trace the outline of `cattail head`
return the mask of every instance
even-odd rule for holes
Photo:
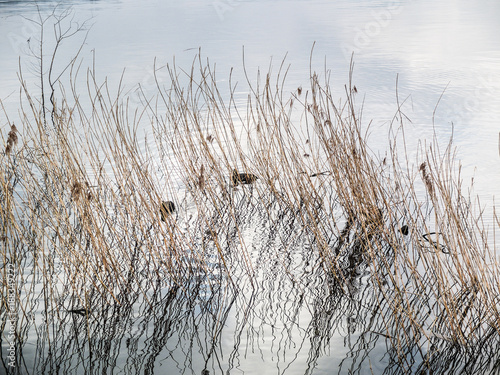
[[[203,189],[205,185],[204,167],[204,166],[202,163],[200,170],[200,172],[198,178],[198,187],[201,189]]]
[[[82,184],[79,182],[74,182],[71,188],[71,197],[77,201],[82,191]]]
[[[420,165],[419,170],[420,170],[422,174],[422,178],[429,194],[433,195],[433,186],[431,177],[427,169],[427,165],[426,162],[424,162]]]
[[[18,140],[18,134],[17,136],[18,131],[14,124],[12,124],[11,127],[10,131],[8,134],[7,145],[5,151],[5,152],[8,156],[12,150],[13,146],[17,144]]]

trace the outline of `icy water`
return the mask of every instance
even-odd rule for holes
[[[219,84],[227,89],[230,73],[234,82],[239,81],[235,98],[243,103],[248,92],[243,66],[251,80],[257,77],[257,70],[277,72],[283,60],[288,67],[285,87],[292,91],[309,85],[310,71],[330,72],[333,91],[342,96],[348,81],[351,56],[354,61],[353,81],[364,103],[363,121],[371,124],[370,147],[382,155],[387,151],[388,127],[397,110],[398,99],[408,120],[406,124],[408,148],[413,155],[419,143],[435,135],[445,145],[452,135],[466,185],[474,178],[474,189],[490,214],[500,181],[499,131],[500,105],[500,3],[493,1],[408,1],[404,2],[332,1],[125,1],[71,1],[76,23],[88,20],[89,32],[81,53],[83,70],[94,66],[99,78],[107,77],[110,87],[130,95],[131,104],[141,104],[138,86],[147,97],[157,92],[152,69],[170,63],[188,71],[198,53],[216,67]],[[472,364],[467,351],[443,341],[394,349],[387,342],[388,323],[378,319],[377,295],[365,281],[366,265],[351,267],[359,253],[346,254],[344,271],[353,285],[341,285],[322,268],[315,246],[291,212],[270,211],[276,220],[268,222],[263,212],[253,212],[248,197],[239,191],[238,205],[247,215],[239,227],[255,247],[248,249],[258,282],[254,284],[244,277],[237,289],[223,276],[216,252],[224,251],[236,278],[245,259],[231,258],[232,249],[238,248],[230,228],[222,218],[219,236],[228,238],[227,247],[217,250],[204,232],[196,232],[196,214],[188,210],[180,219],[183,231],[194,230],[193,238],[206,252],[211,269],[210,277],[202,269],[185,278],[181,288],[165,281],[161,273],[149,271],[148,258],[138,262],[133,272],[155,275],[142,278],[142,285],[123,285],[122,299],[90,313],[88,319],[77,311],[67,315],[60,307],[38,305],[17,324],[29,334],[18,352],[22,365],[13,370],[7,366],[7,321],[2,336],[2,373],[135,373],[201,374],[205,369],[211,374],[317,374],[426,373],[431,369],[419,367],[425,357],[436,373],[453,372],[468,366],[488,374],[491,368],[485,358],[475,358]],[[19,60],[28,85],[36,91],[34,59],[30,52],[38,32],[33,22],[38,16],[32,1],[0,1],[0,100],[11,117],[17,116],[19,107]],[[62,45],[59,53],[61,65],[70,60],[80,44],[71,40]],[[51,13],[57,3],[43,0],[38,3],[42,15]],[[4,112],[0,113],[2,138],[8,131]],[[40,280],[33,280],[32,294],[41,294]],[[165,70],[156,72],[160,83],[169,82]],[[97,294],[86,296],[94,307],[101,303]],[[80,306],[64,304],[66,310]],[[490,215],[483,220],[494,225]],[[8,271],[2,262],[4,279]],[[41,312],[51,310],[50,317]],[[58,9],[69,6],[63,2]]]

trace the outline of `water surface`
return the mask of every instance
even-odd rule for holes
[[[417,147],[435,134],[444,147],[452,136],[466,186],[473,177],[475,190],[491,216],[492,201],[500,182],[499,132],[500,60],[500,3],[493,1],[476,2],[415,0],[406,2],[328,1],[142,1],[71,1],[76,21],[91,26],[80,55],[82,59],[79,88],[85,89],[86,68],[94,69],[99,80],[107,79],[110,89],[130,96],[132,105],[142,103],[138,93],[139,84],[146,98],[157,94],[152,66],[156,65],[158,82],[168,87],[167,63],[189,71],[198,54],[215,66],[223,94],[229,93],[229,74],[236,85],[236,99],[245,104],[248,92],[244,70],[253,84],[270,70],[276,75],[283,60],[288,69],[284,88],[291,93],[300,86],[308,90],[310,71],[317,71],[322,79],[329,73],[333,91],[341,97],[348,82],[351,57],[354,63],[353,82],[365,124],[371,123],[370,144],[374,152],[383,156],[387,151],[388,130],[400,104],[408,119],[404,123],[409,154],[416,159]],[[235,293],[227,280],[220,281],[220,290],[210,290],[206,275],[193,275],[183,291],[163,280],[144,280],[144,285],[132,286],[135,308],[123,309],[114,304],[99,312],[109,324],[96,327],[89,348],[83,348],[75,358],[62,352],[56,354],[44,352],[42,333],[32,333],[33,341],[25,345],[24,354],[28,370],[46,371],[62,356],[62,367],[69,373],[84,373],[116,365],[116,373],[148,372],[199,373],[205,368],[216,374],[228,371],[246,373],[329,374],[333,372],[363,374],[389,372],[400,354],[388,349],[374,317],[379,313],[370,304],[376,296],[369,285],[363,283],[363,267],[353,279],[358,289],[349,297],[321,267],[306,237],[286,242],[295,224],[293,217],[284,217],[276,230],[282,237],[274,239],[272,230],[257,233],[256,229],[267,226],[258,211],[242,226],[247,232],[243,235],[259,245],[252,254],[260,284],[245,284]],[[38,37],[38,28],[28,20],[38,18],[35,5],[27,1],[1,1],[0,6],[0,99],[11,119],[19,115],[19,58],[28,87],[37,91],[36,62],[30,51]],[[72,314],[61,320],[58,340],[77,352],[84,328],[84,317]],[[405,349],[409,359],[406,371],[411,372],[426,355],[446,355],[417,345]],[[75,55],[83,34],[61,46],[59,70]],[[38,2],[41,15],[50,14],[57,2]],[[6,115],[0,112],[2,138],[8,133]],[[142,297],[141,290],[149,290],[153,308]],[[280,265],[295,271],[292,278],[282,273]],[[205,241],[202,233],[196,233],[197,244]],[[147,121],[140,131],[151,134]],[[210,257],[217,252],[208,245]],[[490,215],[484,221],[494,226]],[[238,244],[228,244],[228,252]],[[464,354],[457,349],[456,358]],[[59,9],[70,5],[62,2]]]

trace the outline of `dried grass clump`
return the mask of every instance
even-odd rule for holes
[[[133,303],[125,299],[129,290],[134,287],[147,301],[151,280],[161,280],[188,291],[194,281],[202,279],[210,290],[227,289],[237,294],[243,284],[255,286],[259,281],[259,254],[273,250],[296,287],[307,289],[305,280],[296,279],[284,256],[299,242],[316,254],[319,265],[337,294],[353,298],[365,284],[370,286],[371,311],[381,316],[371,330],[387,338],[402,359],[405,348],[439,338],[468,348],[485,336],[500,333],[498,265],[480,217],[474,216],[472,199],[463,194],[451,143],[442,152],[435,138],[430,148],[421,147],[418,159],[412,162],[398,146],[405,139],[402,109],[398,108],[399,124],[387,156],[381,160],[368,148],[368,127],[363,126],[354,98],[358,90],[349,82],[342,101],[336,99],[327,74],[323,83],[315,72],[308,86],[288,95],[283,87],[287,71],[279,71],[275,82],[270,73],[255,83],[247,76],[250,94],[245,106],[236,103],[234,90],[227,97],[220,92],[213,70],[198,59],[189,73],[179,72],[175,66],[168,66],[171,87],[159,86],[156,98],[145,98],[144,108],[129,108],[126,98],[110,96],[107,83],[98,83],[92,71],[88,73],[89,102],[83,100],[78,87],[70,87],[71,97],[61,96],[51,112],[52,124],[44,122],[44,111],[23,83],[27,112],[23,118],[23,141],[14,158],[7,158],[18,139],[16,126],[11,125],[0,172],[1,234],[6,243],[4,256],[17,264],[20,286],[42,279],[45,311],[60,311],[63,294],[79,305],[71,310],[91,312],[97,299],[103,303]],[[251,226],[262,225],[268,234],[259,244],[249,241]],[[234,183],[234,169],[252,177],[251,184]],[[138,130],[147,122],[152,130],[145,143]],[[162,215],[160,202],[175,202],[175,208]],[[34,271],[29,276],[20,271],[28,262]],[[25,311],[35,308],[36,302],[27,297]],[[265,244],[276,242],[284,245],[274,248]]]
[[[430,147],[421,149],[419,171],[413,171],[410,160],[399,161],[401,157],[406,158],[406,150],[398,151],[398,138],[393,138],[389,164],[386,158],[380,160],[368,150],[367,128],[363,130],[356,112],[352,90],[346,89],[346,103],[340,105],[334,102],[328,84],[320,85],[313,75],[312,104],[307,107],[314,120],[314,134],[318,134],[325,158],[330,174],[325,181],[335,188],[336,197],[344,211],[345,226],[341,229],[335,246],[325,245],[322,251],[333,273],[345,280],[345,261],[360,251],[370,266],[372,278],[380,287],[380,304],[388,308],[386,334],[393,340],[396,348],[409,347],[412,342],[439,337],[466,347],[479,340],[494,327],[499,327],[498,298],[493,291],[498,289],[498,267],[494,247],[488,243],[488,235],[479,217],[475,217],[473,212],[474,202],[461,191],[460,168],[456,165],[451,142],[441,151],[442,147],[435,137]],[[402,119],[398,128],[399,142],[406,144]],[[404,225],[410,228],[408,240],[399,229]],[[415,173],[420,173],[423,185],[418,184]],[[326,112],[333,115],[325,121]],[[401,113],[396,118],[405,118]]]

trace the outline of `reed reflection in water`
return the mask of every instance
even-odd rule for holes
[[[367,239],[357,231],[354,223],[347,219],[339,236],[326,227],[322,235],[324,243],[318,244],[318,236],[303,219],[304,212],[311,208],[306,204],[282,209],[273,195],[253,196],[247,191],[238,191],[233,196],[232,207],[212,211],[208,217],[209,226],[199,225],[202,218],[192,216],[187,226],[192,228],[193,247],[209,260],[206,266],[195,266],[193,257],[183,256],[183,261],[194,265],[174,283],[160,260],[145,259],[140,247],[149,239],[140,236],[127,264],[121,267],[122,281],[109,279],[115,295],[103,293],[98,281],[77,287],[67,278],[62,285],[63,292],[45,315],[47,320],[40,324],[26,322],[22,329],[28,340],[20,348],[34,342],[37,355],[21,349],[21,361],[25,366],[21,373],[101,373],[115,367],[125,374],[152,373],[156,371],[206,373],[230,373],[235,369],[252,372],[252,368],[259,368],[266,373],[277,367],[277,373],[321,373],[333,363],[340,373],[367,373],[368,369],[385,373],[448,373],[485,371],[490,369],[499,349],[497,332],[492,328],[472,345],[464,346],[433,334],[428,337],[414,334],[403,311],[395,314],[393,303],[400,297],[391,282],[393,252],[386,246],[378,256],[387,262],[376,269],[377,275],[373,275],[373,261],[366,254]],[[422,312],[421,320],[433,319],[434,306],[423,289],[410,303]],[[337,265],[332,269],[319,254],[324,245],[334,250]],[[244,244],[251,246],[249,263],[253,264],[251,277],[241,266],[245,260],[241,249]],[[316,210],[317,223],[329,222],[331,214],[323,210]],[[332,353],[332,342],[343,340],[345,353]],[[460,296],[464,307],[472,296],[464,294]],[[182,233],[181,222],[172,231]],[[381,289],[373,285],[376,280],[385,286]],[[222,252],[225,265],[216,255]],[[86,292],[77,296],[77,290]]]
[[[88,92],[93,101],[90,109],[80,103],[78,90],[61,91],[49,110],[22,83],[22,108],[28,111],[19,125],[9,123],[0,165],[0,234],[2,241],[2,302],[15,295],[15,307],[2,303],[1,320],[5,328],[12,313],[18,317],[13,341],[2,336],[2,346],[15,346],[15,370],[3,356],[3,372],[34,373],[102,373],[114,368],[123,373],[231,373],[236,371],[309,374],[316,373],[381,373],[394,374],[423,373],[486,372],[498,369],[498,335],[500,331],[498,263],[488,244],[488,233],[473,210],[475,201],[462,192],[451,143],[443,146],[433,138],[414,162],[397,148],[404,136],[404,114],[399,106],[394,125],[397,130],[387,157],[381,158],[369,151],[368,127],[361,122],[351,77],[340,103],[331,93],[329,81],[321,82],[317,73],[311,73],[309,87],[286,93],[282,72],[249,86],[250,97],[242,110],[232,97],[227,102],[219,94],[214,72],[199,59],[181,81],[176,66],[169,66],[170,88],[157,85],[166,113],[160,113],[146,100],[140,116],[131,116],[126,100],[110,97],[110,90],[89,72]],[[152,123],[154,141],[141,148],[137,130],[145,117]],[[167,198],[176,204],[159,210],[158,204]],[[6,266],[13,265],[16,276],[7,279]],[[176,180],[182,182],[183,189],[174,189]]]

